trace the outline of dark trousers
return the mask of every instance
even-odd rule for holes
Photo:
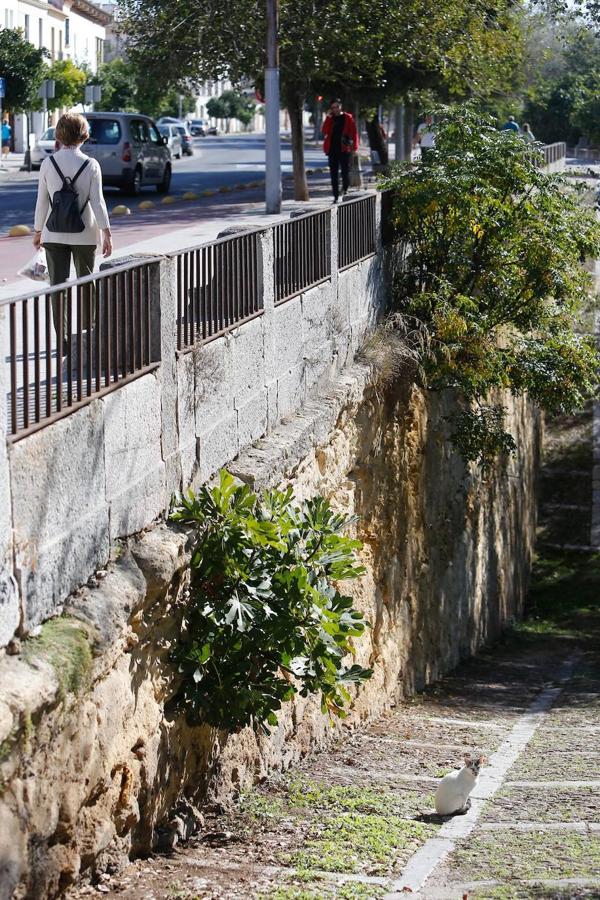
[[[342,180],[342,189],[345,194],[349,187],[349,170],[351,153],[344,152],[338,153],[330,153],[328,157],[331,176],[332,189],[334,198],[337,200],[339,193],[339,171],[341,168]]]
[[[44,246],[51,285],[61,284],[69,279],[71,260],[72,256],[77,278],[93,273],[96,249],[95,245],[74,245],[46,242]],[[53,294],[52,299],[53,320],[58,339],[62,305],[62,356],[67,354],[68,318],[67,306],[69,299],[65,292]],[[88,310],[89,298],[93,297],[91,284],[88,289],[83,291],[83,298],[82,311],[83,315],[82,328],[89,328],[88,317]],[[76,319],[72,317],[71,327],[76,323]]]

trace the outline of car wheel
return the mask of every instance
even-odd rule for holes
[[[134,171],[133,175],[122,185],[121,189],[122,193],[132,196],[137,196],[141,193],[142,185],[142,171],[140,167],[137,167]]]
[[[164,170],[163,177],[160,183],[156,185],[157,191],[158,193],[165,194],[168,192],[170,186],[171,178],[171,169],[170,165],[166,165]]]
[[[181,159],[181,153],[177,153],[175,156],[176,159],[179,160]]]

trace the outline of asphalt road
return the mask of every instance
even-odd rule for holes
[[[170,193],[176,196],[190,190],[199,191],[249,182],[264,177],[265,165],[264,135],[243,134],[239,135],[208,136],[194,139],[194,155],[173,161],[173,175]],[[0,178],[0,234],[15,224],[32,224],[37,190],[38,173],[13,172]],[[319,148],[306,147],[306,167],[323,166],[327,161]],[[292,172],[291,149],[289,142],[282,142],[282,169],[284,174]],[[109,209],[116,204],[121,196],[118,189],[106,188],[105,195]],[[142,194],[151,198],[157,197],[155,187],[146,187]]]

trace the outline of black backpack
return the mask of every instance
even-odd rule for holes
[[[80,211],[79,206],[79,198],[74,186],[79,176],[89,163],[89,159],[85,160],[73,178],[65,177],[52,155],[50,159],[62,181],[61,189],[56,191],[52,199],[52,208],[45,227],[48,231],[68,234],[81,232],[85,230],[85,225],[82,218],[82,213],[89,200],[89,197]]]

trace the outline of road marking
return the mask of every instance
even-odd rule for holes
[[[478,796],[472,800],[472,807],[466,815],[454,818],[443,825],[436,837],[428,840],[414,855],[408,863],[399,879],[393,883],[391,891],[384,900],[399,900],[405,896],[408,889],[414,893],[420,890],[436,868],[455,847],[457,842],[469,835],[476,825],[484,804],[500,789],[508,772],[531,739],[544,715],[548,712],[562,691],[580,657],[578,652],[564,662],[560,669],[556,686],[545,688],[531,704],[527,712],[521,715],[500,747],[490,758],[489,766],[482,771],[478,788]]]

